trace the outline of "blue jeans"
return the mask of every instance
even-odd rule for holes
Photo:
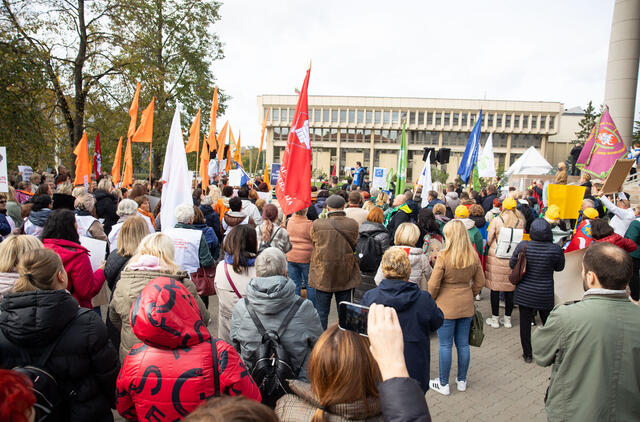
[[[333,295],[335,294],[336,300],[336,308],[338,308],[338,304],[343,301],[352,302],[352,289],[349,290],[333,292],[325,292],[320,290],[316,290],[316,307],[323,329],[326,330],[328,323],[328,318],[330,311],[331,300]]]
[[[459,381],[466,381],[468,368],[470,361],[469,336],[472,317],[467,318],[451,319],[445,319],[443,325],[437,331],[439,342],[439,372],[440,384],[444,386],[449,383],[449,376],[452,360],[452,346],[455,339],[458,361],[458,373],[457,377]]]
[[[315,289],[309,286],[308,285],[309,264],[300,263],[288,262],[287,272],[289,278],[293,280],[296,286],[296,294],[300,296],[301,292],[301,289],[306,288],[307,292],[307,297],[313,304],[316,308],[316,298]]]

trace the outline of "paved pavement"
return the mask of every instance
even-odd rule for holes
[[[471,347],[471,360],[468,375],[468,386],[466,392],[457,392],[454,381],[457,371],[457,361],[455,347],[450,377],[452,383],[450,396],[444,396],[430,390],[426,396],[433,420],[438,422],[455,421],[490,421],[495,422],[519,420],[528,421],[545,421],[544,398],[550,374],[550,368],[541,368],[534,363],[528,364],[523,362],[519,336],[519,321],[517,308],[512,317],[513,328],[507,329],[503,327],[496,330],[484,324],[485,339],[481,348]],[[431,339],[431,379],[438,375],[438,338],[434,334]],[[209,326],[213,333],[217,333],[217,321],[218,305],[217,296],[212,296],[209,307],[213,320]],[[476,303],[485,318],[490,315],[489,290],[483,289],[482,300]],[[332,305],[329,324],[337,322],[336,308]],[[124,421],[114,411],[115,421]]]

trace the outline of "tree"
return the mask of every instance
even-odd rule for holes
[[[34,63],[46,74],[47,86],[67,131],[68,147],[73,148],[80,139],[85,128],[86,105],[89,94],[102,83],[104,78],[119,73],[124,63],[119,57],[118,38],[110,29],[109,19],[120,13],[120,3],[115,0],[108,0],[89,2],[82,0],[2,0],[1,20],[24,45],[28,46],[30,55]]]
[[[632,140],[632,144],[636,142],[640,142],[640,121],[635,121],[634,124],[633,135]]]
[[[597,120],[602,113],[604,108],[601,104],[599,112],[596,112],[590,100],[584,112],[584,117],[579,123],[580,130],[575,133],[576,139],[572,142],[577,143],[585,143],[591,131],[597,122]]]
[[[208,128],[208,111],[211,103],[215,80],[212,71],[213,62],[223,58],[222,44],[215,33],[211,30],[211,26],[220,19],[219,13],[220,3],[212,0],[119,0],[123,12],[113,18],[113,30],[119,34],[123,60],[128,63],[121,83],[132,87],[126,98],[130,101],[136,81],[141,81],[142,86],[140,102],[141,110],[155,96],[154,137],[153,150],[153,170],[158,175],[164,155],[171,120],[176,102],[180,101],[188,117],[182,124],[189,125],[198,108],[202,109],[202,128],[205,133]],[[219,90],[219,114],[224,112],[227,96]]]

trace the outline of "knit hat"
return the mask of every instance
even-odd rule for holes
[[[560,214],[560,210],[558,206],[554,204],[553,204],[548,207],[544,217],[549,223],[554,223],[558,222]]]
[[[512,198],[506,198],[502,203],[502,205],[503,209],[508,210],[515,209],[517,205],[516,201]]]
[[[468,218],[469,216],[469,212],[468,208],[464,205],[460,205],[456,207],[455,212],[455,217],[458,218]]]
[[[597,210],[591,207],[584,210],[583,209],[583,214],[586,218],[591,219],[593,219],[598,218],[599,214]]]
[[[333,209],[340,209],[344,208],[345,204],[345,201],[343,197],[339,195],[334,194],[329,197],[326,201],[326,206]]]

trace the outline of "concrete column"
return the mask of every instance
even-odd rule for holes
[[[265,160],[266,158],[266,163],[271,164],[273,164],[274,154],[274,148],[273,135],[274,137],[273,131],[273,127],[268,127],[266,131],[266,153]]]
[[[511,164],[511,148],[512,134],[509,133],[507,136],[507,150],[505,156],[505,171],[508,169]]]
[[[337,139],[336,160],[336,175],[340,175],[341,161],[340,162],[341,155],[341,151],[340,134],[340,130],[338,130],[337,135]],[[331,129],[329,129],[329,133],[331,133]]]
[[[611,29],[606,79],[604,102],[608,107],[623,140],[627,146],[631,143],[632,136],[640,54],[640,0],[616,0],[615,3]]]
[[[371,176],[370,181],[372,180],[372,174],[374,166],[374,129],[370,129],[370,155],[369,172]],[[370,126],[373,127],[373,125]]]

